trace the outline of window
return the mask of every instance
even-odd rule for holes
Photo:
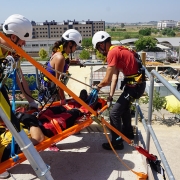
[[[36,44],[32,44],[32,47],[38,47],[40,45]]]

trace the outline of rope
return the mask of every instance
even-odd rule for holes
[[[0,44],[0,48],[1,47],[11,52],[15,53],[16,51],[13,49],[6,46],[7,45]]]
[[[65,73],[59,71],[47,66],[48,65],[43,64],[38,62],[42,67],[50,69],[55,72],[59,74],[69,78],[78,82],[91,88],[93,87],[85,83],[70,76]],[[103,93],[101,90],[99,91],[102,93]]]
[[[147,179],[148,175],[147,177],[147,174],[141,172],[137,172],[133,170],[125,163],[123,161],[119,156],[113,147],[111,142],[107,133],[107,131],[105,127],[105,125],[103,122],[102,124],[104,132],[109,144],[110,144],[111,147],[116,156],[121,163],[128,169],[139,177],[145,179]]]

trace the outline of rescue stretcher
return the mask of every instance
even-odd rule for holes
[[[45,69],[42,65],[37,62],[12,42],[4,35],[0,32],[0,37],[2,37],[9,45],[13,47],[16,52],[26,59],[46,76],[60,87],[76,101],[84,107],[88,112],[86,118],[85,116],[85,120],[63,131],[60,130],[57,135],[52,136],[54,137],[49,138],[35,146],[35,149],[39,152],[49,147],[53,144],[58,142],[73,134],[78,132],[84,128],[85,128],[91,125],[93,121],[97,122],[98,124],[102,125],[105,133],[107,135],[105,127],[106,126],[113,131],[119,135],[125,141],[130,145],[135,147],[135,149],[152,161],[154,162],[158,161],[156,156],[149,154],[146,150],[139,146],[134,144],[135,143],[131,140],[130,140],[120,132],[113,127],[107,122],[105,120],[101,114],[102,112],[108,108],[108,106],[104,102],[102,109],[101,109],[97,111],[94,110],[69,89],[61,82],[58,80]],[[4,162],[0,163],[1,169],[0,168],[0,173],[1,173],[10,168],[18,164],[23,162],[27,157],[28,161],[29,159],[26,153],[27,153],[28,147],[24,147],[24,149],[26,148],[25,152],[23,151],[25,153],[18,154],[19,158],[18,162],[14,162],[13,158],[11,158]],[[147,174],[139,172],[134,171],[131,169],[126,165],[125,165],[129,170],[136,174],[139,179],[147,179]],[[2,100],[3,98],[1,93],[0,96],[0,109],[4,110],[5,114],[8,118],[5,118],[11,121],[11,119],[8,114],[10,110],[5,110],[5,109],[2,105],[1,99]],[[107,136],[108,141],[117,157],[118,157],[117,153],[114,150],[108,137]],[[48,171],[49,173],[49,167],[46,167],[45,172],[43,176],[47,174]],[[36,172],[37,175],[42,177],[42,173]],[[48,178],[46,177],[48,179],[54,179],[49,175],[51,174],[48,174]],[[34,157],[30,156],[30,160]],[[13,129],[13,136],[15,132]],[[31,164],[32,160],[30,163]],[[38,167],[38,162],[37,165]]]

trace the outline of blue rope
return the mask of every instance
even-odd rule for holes
[[[16,84],[16,68],[13,72],[13,80],[12,93],[12,110],[14,114],[15,112],[15,98]]]
[[[12,95],[12,113],[15,113],[15,98],[16,84],[16,69],[14,69],[13,74],[13,80]],[[15,153],[15,140],[13,136],[12,135],[11,148],[11,156],[14,162],[18,161],[19,160],[19,156],[16,154]]]

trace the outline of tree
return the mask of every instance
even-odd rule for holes
[[[111,27],[111,31],[115,31],[115,30],[114,26],[112,29]]]
[[[176,34],[175,33],[172,29],[168,28],[166,28],[162,30],[162,34],[165,35],[173,37],[175,37]]]
[[[96,51],[96,55],[98,59],[105,61],[106,57],[98,51]]]
[[[92,47],[92,38],[84,38],[82,41],[82,47],[89,49],[87,48]]]
[[[153,103],[152,110],[154,113],[154,110],[159,111],[164,108],[164,107],[166,103],[166,98],[164,97],[162,97],[161,98],[160,93],[155,90],[154,89],[153,98]],[[145,97],[140,99],[143,104],[147,104],[149,101],[149,96],[145,96]]]
[[[124,28],[125,24],[123,23],[121,23],[121,28]]]
[[[92,53],[93,49],[92,40],[92,38],[84,38],[82,41],[82,47],[90,53]]]
[[[139,34],[145,36],[150,36],[151,34],[151,28],[147,28],[139,30]]]
[[[137,51],[142,51],[140,50],[146,51],[150,51],[150,50],[155,48],[157,43],[157,42],[158,41],[153,38],[149,36],[147,37],[142,37],[138,40],[135,42],[135,46]]]
[[[80,54],[80,56],[79,54],[80,59],[89,59],[90,57],[90,55],[88,51],[84,49],[83,49]]]
[[[157,34],[159,31],[159,29],[153,28],[151,29],[151,33]]]
[[[48,55],[47,51],[43,48],[41,48],[39,52],[39,56],[42,60],[43,59],[47,58]]]

